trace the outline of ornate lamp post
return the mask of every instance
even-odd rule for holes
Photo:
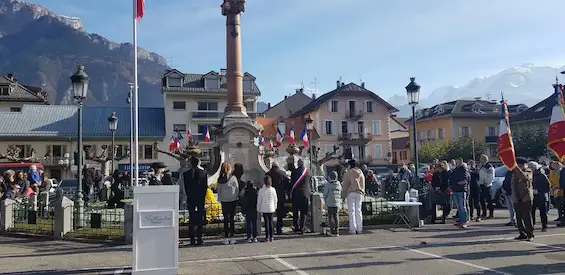
[[[314,126],[314,122],[310,115],[305,121],[308,137],[310,139],[312,135],[312,133],[311,135]],[[313,153],[311,141],[309,140],[308,146],[309,148],[308,152],[309,150],[310,168],[311,173],[313,173],[312,166],[313,168],[312,162],[313,164]]]
[[[407,92],[408,103],[412,106],[412,117],[413,139],[413,145],[414,151],[413,155],[414,159],[413,162],[415,166],[416,174],[419,168],[417,139],[416,118],[415,114],[416,106],[419,102],[420,85],[415,82],[415,77],[411,77],[410,80],[411,82],[405,87]]]
[[[115,112],[114,111],[108,119],[109,125],[109,129],[112,135],[112,146],[111,144],[112,150],[111,168],[111,172],[112,174],[115,168],[115,154],[116,150],[115,145],[115,133],[117,129],[118,119]]]
[[[72,84],[72,86],[74,97],[78,104],[78,136],[77,149],[78,153],[77,174],[77,192],[75,202],[75,213],[82,213],[81,209],[84,205],[82,188],[83,157],[82,132],[83,108],[83,101],[86,99],[88,91],[89,77],[84,71],[84,65],[79,65],[76,72],[70,77]],[[82,224],[82,220],[81,216],[74,218],[79,220],[74,223],[80,222],[78,223]]]

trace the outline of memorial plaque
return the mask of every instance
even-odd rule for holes
[[[247,144],[251,142],[251,136],[249,132],[250,131],[237,129],[229,132],[229,144],[236,144],[238,143]]]
[[[140,228],[165,228],[174,226],[174,210],[157,210],[155,211],[139,211]]]
[[[239,163],[243,165],[244,169],[249,169],[250,165],[249,157],[249,148],[229,148],[229,158],[230,164],[235,165],[233,164]]]

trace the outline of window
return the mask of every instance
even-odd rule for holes
[[[333,121],[325,121],[325,134],[328,135],[332,135],[334,134],[333,129]]]
[[[184,133],[186,132],[187,128],[186,124],[173,124],[173,130],[178,130],[179,132]]]
[[[333,146],[335,145],[329,144],[325,144],[325,153],[332,153],[333,151]]]
[[[356,101],[350,100],[348,102],[348,109],[350,113],[354,115],[356,112]]]
[[[248,80],[244,79],[243,82],[243,89],[246,91],[252,90],[253,84],[252,86],[253,81],[250,79]]]
[[[438,139],[444,139],[444,130],[445,129],[441,128],[436,131],[438,131],[437,135]]]
[[[495,127],[487,127],[487,136],[491,137],[493,136],[497,136],[496,129]]]
[[[398,160],[397,156],[397,152],[393,152],[393,158],[394,160]]]
[[[20,151],[18,157],[21,158],[26,158],[31,156],[31,145],[11,145],[20,149]]]
[[[376,159],[381,159],[382,157],[382,145],[380,144],[375,144],[374,147],[374,154],[373,158]]]
[[[336,100],[332,100],[330,103],[330,112],[335,113],[339,112],[338,105],[338,101]]]
[[[433,130],[429,129],[428,131],[427,129],[427,138],[430,139],[434,139],[433,136]]]
[[[116,145],[116,157],[120,157],[125,155],[127,154],[128,146],[126,145]]]
[[[217,78],[206,78],[205,81],[205,89],[219,89],[220,87],[220,80]]]
[[[11,107],[10,110],[10,112],[21,112],[21,109],[23,108],[19,107]]]
[[[8,96],[10,93],[9,94],[10,90],[9,87],[0,87],[0,95],[4,96]]]
[[[139,155],[140,159],[154,159],[153,150],[153,145],[140,145],[139,148]]]
[[[460,134],[461,137],[469,137],[470,135],[470,128],[466,126],[465,127],[461,127]]]
[[[184,101],[173,101],[173,110],[186,110],[186,102]]]
[[[358,147],[358,153],[359,159],[365,159],[367,156],[366,151],[366,147],[363,145],[359,146]]]
[[[198,110],[201,111],[217,111],[218,109],[218,103],[216,102],[198,102]]]
[[[365,133],[364,128],[364,121],[358,121],[357,124],[357,133],[359,134],[363,134]]]
[[[374,120],[372,121],[373,131],[373,135],[380,136],[381,134],[381,121],[379,120]]]
[[[341,133],[346,134],[348,133],[348,122],[346,121],[341,121]]]
[[[181,87],[182,85],[182,78],[178,77],[168,77],[168,86],[171,87]]]
[[[370,101],[367,101],[366,104],[366,112],[368,113],[372,113],[373,111],[373,105],[372,103],[374,102]]]
[[[52,145],[50,149],[51,151],[51,156],[55,158],[59,158],[63,157],[66,152],[66,146],[64,145]]]
[[[406,160],[408,159],[407,155],[407,151],[402,151],[401,150],[400,155],[401,160]]]
[[[93,145],[83,145],[83,151],[87,153],[91,151],[95,154],[96,154],[96,147]]]

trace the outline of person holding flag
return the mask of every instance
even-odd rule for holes
[[[509,170],[513,170],[516,166],[516,159],[513,141],[511,134],[509,123],[509,118],[508,105],[504,98],[502,94],[502,102],[501,100],[502,108],[502,116],[500,122],[498,142],[498,153],[501,161]]]
[[[563,90],[563,85],[557,83],[552,86],[554,86],[557,103],[553,108],[550,123],[548,135],[548,141],[547,145],[561,163],[565,163],[565,94]],[[561,169],[559,176],[559,188],[562,193],[565,188],[565,169]],[[558,227],[565,227],[565,217],[562,216]],[[562,202],[559,207],[561,213],[565,212],[565,206]]]

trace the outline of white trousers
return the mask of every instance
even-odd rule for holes
[[[353,192],[347,195],[347,202],[349,214],[349,232],[352,233],[358,232],[362,232],[363,228],[363,220],[361,206],[363,199],[363,195],[359,193]]]

